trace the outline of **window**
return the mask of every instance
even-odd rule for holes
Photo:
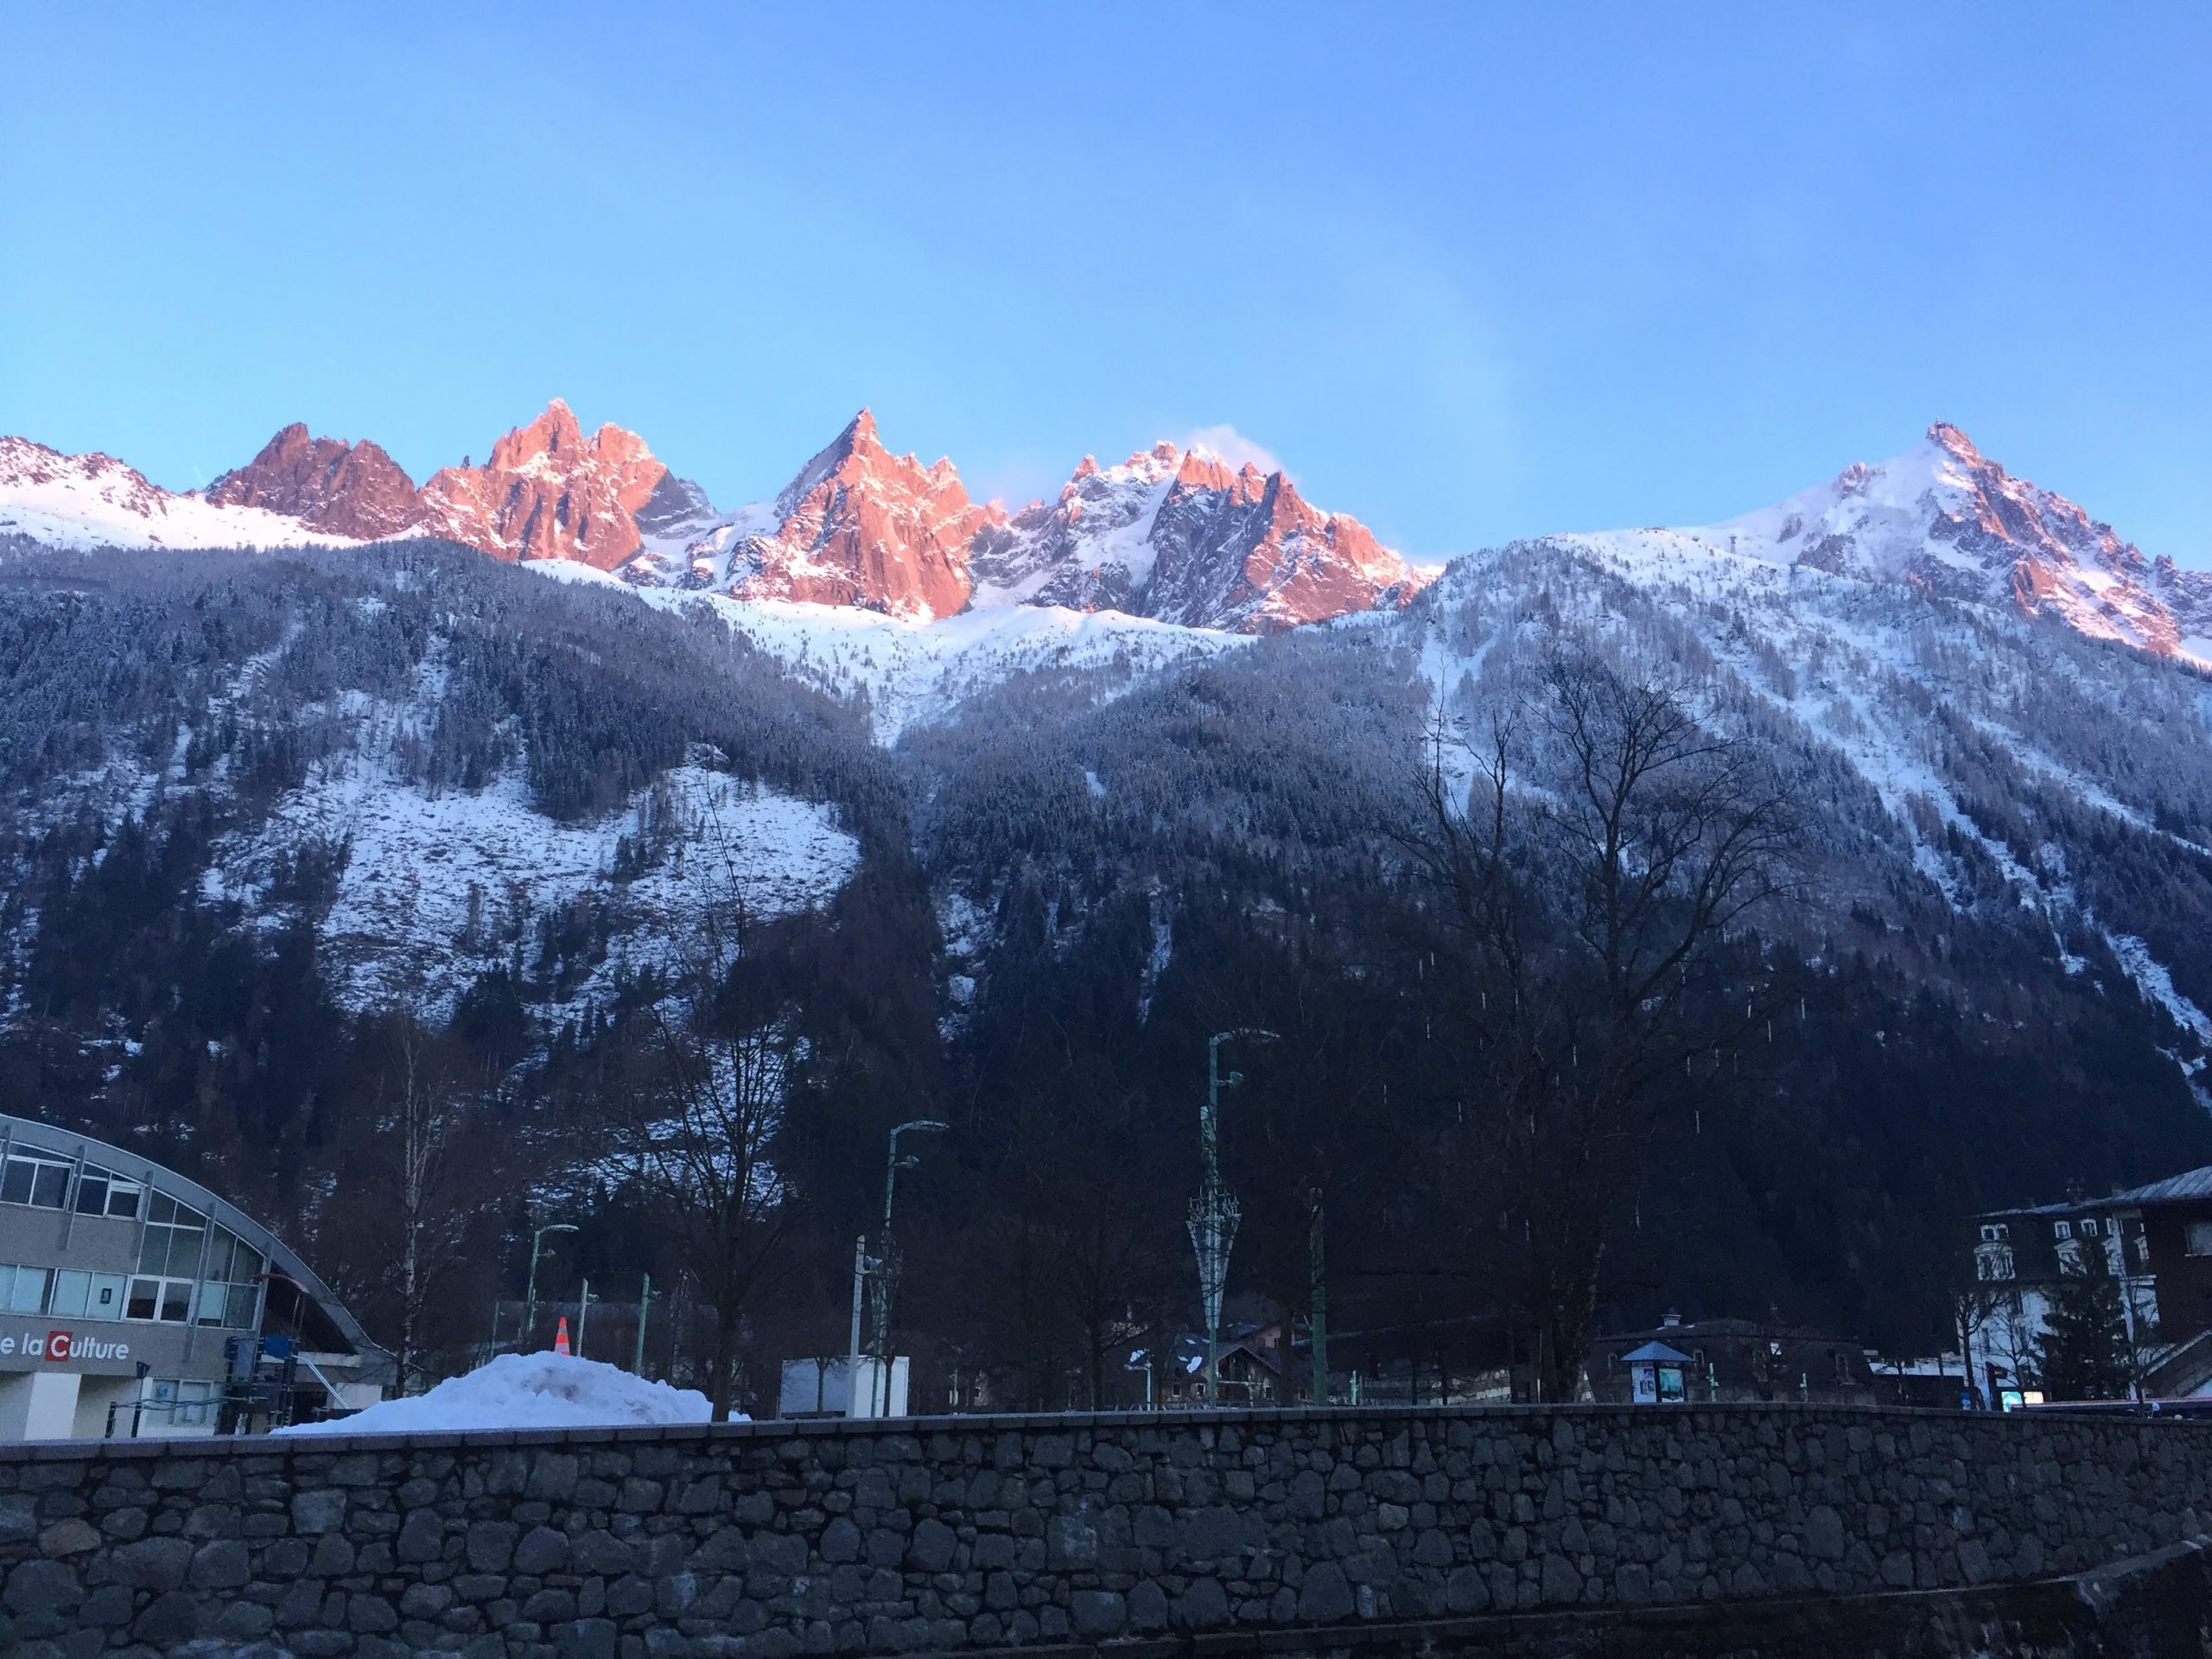
[[[23,1267],[0,1269],[0,1276],[9,1280],[4,1308],[10,1313],[35,1314],[45,1312],[51,1274],[48,1269]]]
[[[1980,1239],[1986,1243],[2003,1243],[2008,1238],[2008,1229],[2004,1224],[1983,1224],[1980,1229]]]
[[[2099,1236],[2099,1224],[2096,1219],[2084,1217],[2080,1224],[2080,1229],[2082,1236],[2086,1237],[2095,1237]]]
[[[17,1153],[8,1157],[3,1173],[0,1173],[0,1201],[56,1210],[64,1206],[73,1162],[48,1155]]]
[[[2072,1236],[2072,1229],[2069,1222],[2062,1220],[2053,1224],[2054,1236],[2059,1240],[2067,1240]]]
[[[199,1274],[202,1248],[207,1237],[207,1219],[165,1194],[157,1192],[150,1195],[137,1269],[141,1274],[186,1277]]]
[[[139,1209],[141,1188],[138,1183],[109,1171],[88,1164],[79,1176],[73,1207],[79,1215],[135,1217]]]
[[[2192,1256],[2212,1255],[2212,1220],[2190,1221],[2186,1227],[2185,1253]]]
[[[193,1317],[195,1324],[248,1328],[257,1323],[261,1287],[258,1280],[266,1265],[261,1254],[219,1225],[211,1229],[205,1267],[200,1279]]]
[[[127,1280],[123,1274],[92,1274],[86,1316],[96,1319],[119,1319],[124,1317]]]
[[[203,1381],[173,1379],[155,1381],[150,1384],[147,1398],[172,1425],[181,1427],[204,1426],[211,1422],[218,1397],[216,1384]]]
[[[82,1318],[87,1314],[92,1277],[88,1272],[74,1270],[59,1270],[54,1273],[47,1311],[59,1317]]]

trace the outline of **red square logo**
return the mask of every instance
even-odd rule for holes
[[[49,1332],[46,1342],[45,1357],[49,1361],[66,1361],[73,1356],[73,1332],[59,1330]]]

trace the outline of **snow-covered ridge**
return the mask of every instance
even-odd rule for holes
[[[644,602],[672,610],[706,605],[734,632],[812,685],[842,696],[865,696],[878,741],[891,745],[909,725],[946,717],[965,698],[1020,672],[1125,666],[1131,683],[1173,663],[1248,646],[1254,636],[1183,626],[1114,612],[1027,605],[984,607],[937,620],[896,616],[855,607],[774,600],[738,601],[719,593],[622,583],[620,578],[571,563],[541,562],[524,568],[556,580],[623,588]]]
[[[308,529],[294,518],[254,507],[213,505],[195,495],[176,493],[160,488],[120,461],[102,454],[67,455],[22,437],[0,436],[0,534],[16,534],[47,545],[78,550],[105,546],[156,548],[270,547],[348,543],[348,538]]]
[[[2082,633],[2212,667],[2212,571],[2180,570],[2171,559],[2150,559],[2075,504],[1986,460],[1959,429],[1939,422],[1913,448],[1879,464],[1853,463],[1835,478],[1773,505],[1707,526],[1605,531],[1556,538],[1587,547],[1633,569],[1685,550],[1915,588],[1937,597],[2054,616]]]

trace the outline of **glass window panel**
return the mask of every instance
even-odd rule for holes
[[[194,1322],[202,1325],[219,1325],[222,1323],[226,1306],[228,1286],[221,1282],[202,1281],[197,1286],[194,1296]]]
[[[68,1165],[41,1163],[35,1169],[30,1204],[38,1207],[60,1209],[65,1205],[71,1168]]]
[[[92,1275],[87,1272],[74,1270],[59,1270],[54,1274],[48,1309],[50,1313],[60,1317],[79,1318],[86,1314],[91,1288]]]
[[[229,1287],[225,1324],[232,1328],[248,1329],[255,1325],[259,1291],[259,1286],[247,1284],[234,1284]]]
[[[47,1269],[19,1267],[15,1271],[12,1286],[7,1306],[10,1312],[32,1313],[42,1313],[49,1274]]]
[[[204,1279],[227,1281],[230,1276],[230,1267],[235,1243],[232,1236],[225,1229],[216,1228],[211,1231],[207,1258],[200,1274]]]
[[[206,1234],[200,1228],[177,1228],[172,1235],[168,1273],[175,1275],[200,1276],[201,1255],[205,1246]]]
[[[156,1317],[160,1293],[160,1281],[149,1278],[134,1278],[130,1282],[125,1317],[131,1319],[150,1320]]]
[[[136,1185],[125,1185],[111,1182],[107,1212],[109,1216],[129,1218],[136,1217],[139,1211],[143,1190]]]
[[[124,1317],[127,1281],[123,1275],[94,1274],[92,1277],[87,1312],[89,1317],[118,1320]]]
[[[156,1192],[151,1197],[148,1210],[149,1219],[154,1223],[167,1224],[175,1221],[177,1206],[174,1199],[165,1194]]]
[[[33,1184],[34,1166],[29,1160],[11,1158],[8,1160],[3,1175],[0,1175],[0,1201],[26,1205],[29,1200]]]
[[[105,1173],[87,1169],[79,1179],[75,1194],[73,1208],[77,1213],[92,1215],[105,1214],[109,1196],[109,1185]]]
[[[171,1229],[160,1225],[149,1225],[144,1229],[137,1265],[141,1273],[159,1275],[167,1271]]]
[[[168,1280],[162,1281],[159,1319],[163,1322],[183,1323],[188,1320],[192,1287],[188,1281]]]
[[[261,1254],[241,1243],[236,1249],[229,1278],[233,1284],[250,1283],[264,1272],[265,1264]]]

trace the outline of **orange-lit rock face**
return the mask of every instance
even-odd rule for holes
[[[1250,464],[1234,473],[1212,458],[1186,457],[1159,513],[1152,538],[1160,549],[1147,613],[1162,620],[1268,633],[1358,611],[1404,605],[1422,585],[1423,578],[1353,518],[1317,511],[1305,501],[1287,475],[1262,474]]]
[[[296,518],[307,527],[354,539],[372,540],[399,534],[414,524],[420,512],[415,486],[405,472],[376,444],[310,437],[305,424],[296,423],[280,430],[246,466],[219,476],[203,493],[214,505],[257,507]]]
[[[1356,520],[1311,508],[1285,475],[1231,467],[1211,454],[1162,443],[1103,471],[1087,456],[1053,503],[1026,508],[1002,529],[979,536],[973,550],[977,603],[1026,602],[1121,611],[1192,626],[1265,632],[1408,601],[1426,580]]]
[[[425,533],[443,536],[503,559],[570,559],[609,570],[636,552],[642,541],[635,517],[668,473],[637,435],[607,424],[587,440],[566,404],[556,398],[537,419],[499,440],[486,466],[442,468],[423,486],[421,524]]]
[[[971,502],[949,460],[925,468],[912,454],[894,457],[880,443],[872,416],[864,409],[830,446],[816,456],[777,499],[775,532],[747,540],[732,563],[730,588],[735,595],[854,606],[908,617],[941,617],[965,607],[971,588],[968,550],[980,531],[1006,521],[999,508]]]

